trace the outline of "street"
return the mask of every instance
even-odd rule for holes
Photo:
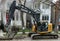
[[[26,35],[28,34],[24,35],[20,34],[22,33],[18,33],[18,36],[17,34],[13,40],[0,40],[1,41],[59,41],[60,39],[60,34],[58,34],[59,38],[57,39],[43,39],[33,40]]]
[[[60,38],[56,39],[45,39],[33,40],[30,38],[25,38],[23,39],[19,39],[7,40],[0,40],[1,41],[60,41]]]
[[[59,35],[58,33],[59,37],[58,39],[44,39],[32,40],[32,39],[28,37],[22,38],[16,38],[15,40],[15,38],[12,40],[0,40],[1,41],[60,41],[60,33]],[[20,37],[22,37],[21,35]]]

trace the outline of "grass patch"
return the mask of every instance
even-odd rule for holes
[[[32,30],[27,28],[24,30],[24,32],[32,32]],[[19,30],[19,32],[22,32],[23,30],[21,27]]]

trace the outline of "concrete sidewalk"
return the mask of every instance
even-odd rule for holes
[[[22,34],[24,32],[19,32],[16,34]],[[27,34],[30,32],[25,32]]]
[[[0,31],[0,37],[4,37],[4,34],[7,34],[5,33],[1,30]]]

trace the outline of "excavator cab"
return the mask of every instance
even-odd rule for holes
[[[36,32],[41,34],[46,33],[52,32],[52,23],[50,23],[48,24],[47,22],[39,23],[41,22],[37,23],[37,26],[35,25],[32,26],[32,32]]]

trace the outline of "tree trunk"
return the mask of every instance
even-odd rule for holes
[[[24,12],[21,12],[21,16],[22,24],[23,30],[23,34],[25,34],[24,27],[25,27],[24,24],[23,13]],[[22,1],[21,3],[22,0],[19,0],[20,4],[22,4]],[[25,0],[23,5],[25,5],[26,1],[27,0]]]

